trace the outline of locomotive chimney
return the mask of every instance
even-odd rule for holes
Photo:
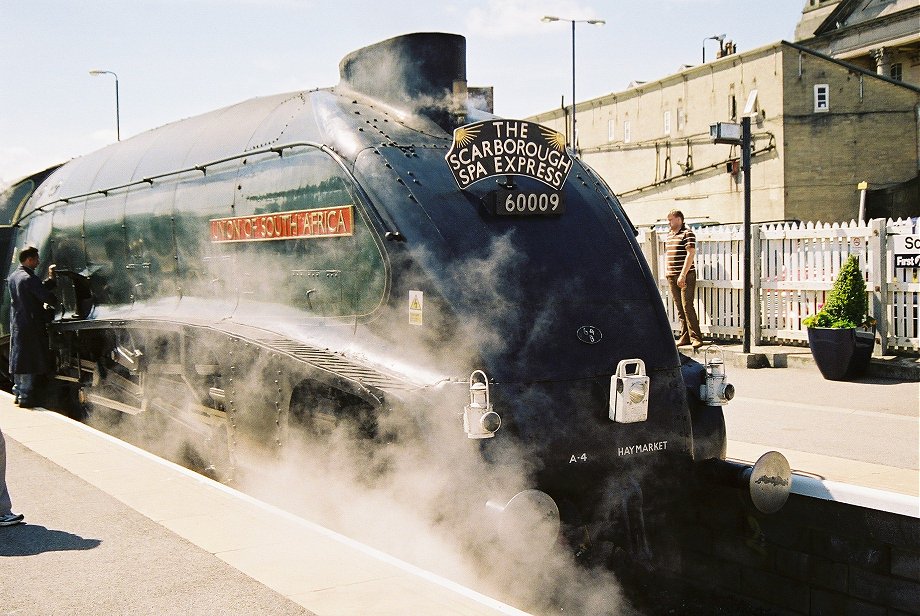
[[[444,33],[413,33],[392,38],[352,52],[340,62],[340,85],[409,112],[427,115],[447,132],[451,132],[456,126],[458,115],[456,107],[462,99],[464,119],[466,100],[466,42],[463,36]]]

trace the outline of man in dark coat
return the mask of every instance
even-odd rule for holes
[[[47,327],[49,319],[45,304],[56,307],[59,301],[50,290],[56,286],[54,265],[49,266],[49,278],[43,282],[36,276],[35,271],[39,263],[39,253],[36,247],[27,247],[19,252],[20,265],[8,278],[11,301],[11,324],[10,373],[14,379],[14,392],[18,405],[27,409],[34,406],[34,388],[36,378],[51,371]]]

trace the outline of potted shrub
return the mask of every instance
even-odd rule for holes
[[[804,319],[803,324],[807,329],[809,346],[816,363],[824,378],[831,380],[844,380],[864,374],[868,368],[875,340],[874,319],[867,316],[868,306],[865,280],[860,270],[858,257],[851,255],[841,268],[826,302],[818,313]]]

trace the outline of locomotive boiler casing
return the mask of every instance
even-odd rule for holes
[[[67,314],[52,325],[61,378],[88,387],[111,374],[119,374],[121,403],[154,404],[161,400],[145,390],[151,366],[191,388],[198,403],[231,433],[230,441],[250,439],[279,444],[285,439],[285,416],[305,412],[306,399],[367,408],[378,415],[406,413],[420,430],[430,423],[456,425],[455,439],[467,439],[459,419],[468,400],[470,374],[479,369],[488,376],[492,404],[502,423],[493,437],[469,442],[487,460],[500,465],[507,450],[524,451],[534,485],[560,503],[564,521],[579,523],[605,516],[620,491],[637,482],[654,486],[695,459],[725,456],[722,411],[687,397],[696,362],[679,359],[658,289],[636,241],[632,225],[606,184],[576,157],[562,190],[566,212],[557,216],[498,216],[493,201],[497,188],[537,193],[547,188],[531,177],[489,178],[460,190],[445,161],[457,125],[500,119],[476,108],[466,97],[465,40],[457,35],[428,33],[401,36],[346,56],[337,87],[258,98],[151,130],[65,164],[42,180],[15,218],[15,246],[37,245],[43,264],[55,263],[63,273]],[[649,379],[647,419],[632,424],[610,420],[611,378],[621,360],[642,359]],[[114,393],[93,393],[101,404],[115,404]],[[338,409],[318,413],[336,419]]]

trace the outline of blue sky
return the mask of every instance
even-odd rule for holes
[[[0,0],[0,184],[92,151],[115,140],[114,79],[109,75],[89,76],[89,69],[113,70],[119,77],[122,139],[175,120],[258,96],[337,84],[339,60],[350,51],[395,35],[419,31],[445,31],[467,36],[467,72],[470,85],[494,85],[496,114],[520,118],[560,106],[561,96],[571,97],[571,26],[567,23],[541,23],[543,14],[572,19],[605,18],[606,26],[577,25],[577,99],[581,100],[624,89],[630,81],[656,79],[701,61],[703,38],[725,32],[741,51],[792,37],[805,0],[429,0]],[[707,40],[707,58],[712,60],[719,45]]]

